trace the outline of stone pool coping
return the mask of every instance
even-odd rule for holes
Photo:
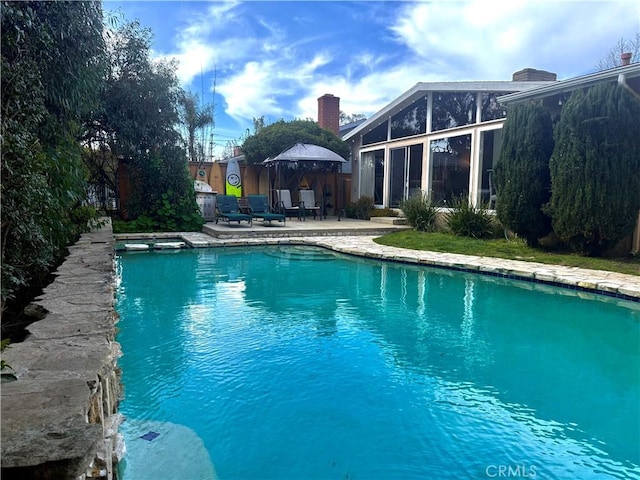
[[[373,241],[380,235],[342,235],[270,237],[254,238],[250,237],[216,238],[202,232],[190,232],[171,235],[181,238],[193,248],[224,246],[233,246],[299,244],[323,247],[338,252],[367,258],[471,272],[487,275],[564,287],[572,290],[585,291],[636,302],[640,302],[640,271],[638,276],[613,272],[506,259],[427,251],[422,251],[379,245]],[[136,235],[137,239],[152,238],[162,238],[155,235]],[[116,239],[123,239],[128,237],[116,235]]]

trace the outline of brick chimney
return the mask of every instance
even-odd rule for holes
[[[543,70],[539,70],[531,68],[526,68],[521,70],[514,73],[513,72],[512,81],[557,81],[557,74]]]
[[[337,135],[339,135],[339,122],[340,106],[339,108],[340,98],[336,97],[331,94],[326,94],[318,98],[318,123],[320,127],[333,131]]]
[[[624,66],[630,65],[632,57],[632,53],[630,52],[626,52],[621,54],[621,65]]]

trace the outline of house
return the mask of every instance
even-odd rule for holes
[[[368,119],[346,133],[343,138],[351,147],[352,174],[351,198],[356,199],[366,195],[373,198],[377,207],[397,208],[402,200],[420,192],[428,193],[434,202],[445,205],[458,197],[469,195],[473,205],[488,203],[492,194],[491,170],[499,155],[502,141],[502,129],[506,115],[506,108],[497,98],[504,96],[556,84],[556,73],[527,68],[513,74],[512,81],[475,81],[418,83]]]

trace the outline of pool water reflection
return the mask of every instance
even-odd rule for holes
[[[595,295],[486,276],[344,257],[324,250],[284,247],[221,248],[172,252],[126,253],[118,256],[120,332],[125,397],[120,410],[129,418],[122,427],[129,454],[121,469],[124,480],[175,478],[171,472],[195,469],[189,478],[256,479],[303,479],[488,478],[501,472],[541,478],[640,478],[640,304]],[[152,442],[140,438],[150,430],[160,434]]]

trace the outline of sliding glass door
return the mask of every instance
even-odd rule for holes
[[[389,207],[394,208],[398,208],[402,200],[421,192],[423,144],[419,144],[390,150],[389,192]]]

